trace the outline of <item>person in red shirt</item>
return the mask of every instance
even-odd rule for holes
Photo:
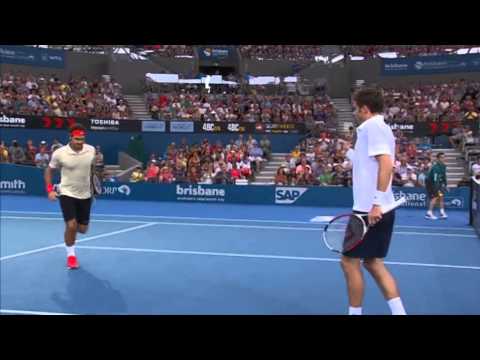
[[[232,165],[231,176],[232,179],[235,180],[242,178],[241,174],[238,168],[237,167],[235,161]]]
[[[250,161],[245,157],[243,155],[241,161],[237,162],[237,168],[239,168],[242,176],[248,179],[249,178],[252,176],[252,173]]]
[[[169,102],[168,97],[165,95],[160,95],[158,99],[157,106],[161,109],[166,108],[168,106]]]
[[[156,160],[152,160],[146,171],[146,181],[149,182],[158,182],[159,168],[156,163],[157,163]]]

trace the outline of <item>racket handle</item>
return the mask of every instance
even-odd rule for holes
[[[389,212],[402,205],[406,202],[406,198],[405,197],[401,197],[401,198],[397,200],[392,203],[382,207],[382,213],[384,214]]]

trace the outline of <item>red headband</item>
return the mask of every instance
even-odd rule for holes
[[[84,130],[78,129],[79,130],[74,130],[71,132],[71,136],[74,137],[84,137],[86,133]]]

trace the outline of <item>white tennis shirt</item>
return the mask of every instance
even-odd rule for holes
[[[352,173],[353,187],[353,198],[354,202],[353,207],[353,211],[369,212],[372,208],[374,196],[377,190],[377,183],[379,164],[375,157],[378,155],[389,154],[394,164],[395,158],[395,139],[391,128],[385,123],[383,115],[376,115],[361,124],[356,131],[357,135],[357,139],[354,150],[350,149],[347,153],[347,157],[352,161],[353,167]],[[380,206],[388,205],[394,202],[394,198],[390,181],[384,197],[381,201]]]
[[[53,152],[51,160],[49,164],[50,168],[61,170],[60,194],[63,195],[79,199],[87,199],[91,197],[91,168],[95,161],[95,149],[92,145],[84,144],[80,152],[74,151],[68,144],[59,148]]]

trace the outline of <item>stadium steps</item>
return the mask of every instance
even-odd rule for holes
[[[151,115],[147,110],[147,106],[143,95],[124,95],[124,98],[127,100],[128,104],[132,111],[134,118],[137,119],[151,120],[152,119]]]
[[[432,160],[435,160],[437,153],[441,152],[445,152],[445,162],[447,169],[447,183],[449,187],[457,187],[458,182],[465,176],[466,172],[465,173],[466,168],[465,161],[461,160],[462,153],[455,149],[447,148],[432,149]]]
[[[352,113],[352,107],[348,98],[333,98],[332,101],[337,111],[337,130],[340,135],[344,135],[348,133],[349,126],[354,126],[354,121],[355,123],[354,117]]]
[[[288,153],[272,153],[272,159],[264,164],[261,171],[255,176],[255,180],[250,184],[255,185],[269,185],[274,184],[276,173],[281,164],[285,161],[285,158]]]

